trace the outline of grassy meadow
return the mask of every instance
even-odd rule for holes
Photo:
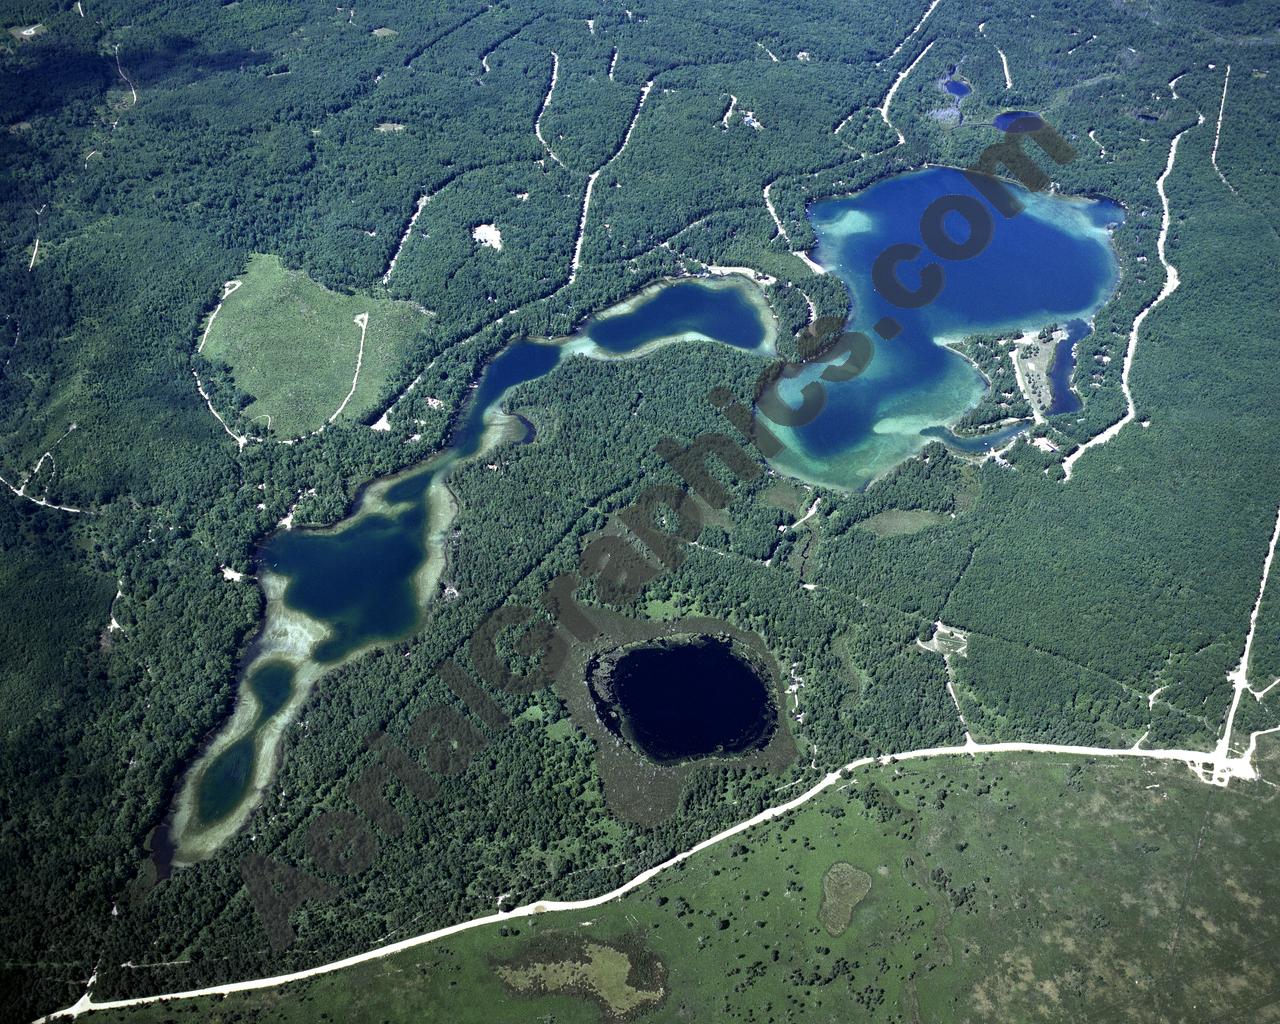
[[[360,328],[355,322],[356,315],[370,314],[357,385],[339,420],[356,421],[376,408],[389,375],[402,364],[412,340],[427,320],[412,303],[370,298],[367,294],[346,295],[321,287],[301,271],[288,270],[276,256],[253,255],[240,279],[242,285],[228,296],[209,331],[202,353],[207,359],[229,364],[239,390],[254,399],[243,411],[245,420],[265,422],[277,438],[296,437],[323,426],[340,406],[350,390],[360,347]]]
[[[1280,887],[1270,866],[1280,854],[1275,788],[1260,782],[1223,791],[1202,785],[1179,765],[1021,755],[902,764],[865,769],[787,818],[717,846],[621,900],[595,910],[549,914],[471,932],[385,960],[282,989],[101,1015],[102,1023],[150,1021],[582,1021],[1143,1021],[1280,1020],[1280,971],[1269,953],[1280,940],[1280,927],[1269,912]],[[1263,770],[1280,768],[1280,749],[1265,745]]]

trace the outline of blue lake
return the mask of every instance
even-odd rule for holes
[[[1007,111],[999,114],[993,119],[994,126],[1002,131],[1032,131],[1044,126],[1044,122],[1037,113],[1026,111]],[[1021,120],[1022,124],[1018,124]]]
[[[1067,337],[1057,343],[1049,371],[1051,391],[1051,402],[1045,412],[1049,416],[1078,411],[1082,406],[1080,399],[1072,389],[1071,384],[1076,364],[1076,344],[1091,333],[1090,325],[1082,319],[1074,319],[1067,324]]]
[[[853,198],[817,203],[808,212],[819,238],[816,259],[842,279],[851,297],[850,326],[868,332],[880,317],[892,313],[902,322],[902,332],[890,341],[879,340],[867,371],[853,381],[827,385],[827,406],[814,422],[798,430],[774,430],[789,445],[774,465],[802,479],[857,489],[936,438],[966,450],[982,451],[998,439],[960,439],[945,429],[978,400],[985,384],[973,366],[937,341],[975,332],[1088,318],[1107,299],[1117,275],[1106,227],[1120,219],[1119,207],[1103,201],[1070,201],[1017,191],[1027,210],[1008,220],[996,214],[995,237],[985,253],[964,263],[945,263],[946,283],[939,300],[921,310],[896,310],[871,288],[869,267],[886,244],[919,241],[919,215],[933,199],[950,193],[977,195],[958,170],[930,169],[885,180]],[[451,447],[434,459],[368,491],[354,514],[332,529],[279,531],[261,546],[260,565],[283,582],[279,606],[268,618],[302,614],[325,631],[311,646],[291,647],[264,628],[240,684],[259,708],[248,730],[190,776],[190,819],[184,829],[197,833],[215,822],[243,820],[248,811],[263,729],[289,704],[305,668],[309,678],[363,648],[408,637],[422,622],[425,599],[419,579],[431,556],[433,524],[440,520],[438,481],[451,466],[482,451],[486,430],[510,388],[545,375],[575,353],[598,358],[637,355],[666,338],[706,338],[767,357],[773,326],[743,286],[698,280],[664,284],[591,321],[577,337],[563,344],[517,342],[490,361],[453,434]],[[788,401],[822,369],[811,365],[781,387]],[[927,257],[899,269],[907,287]],[[947,222],[953,237],[965,232]],[[185,836],[172,836],[181,851]]]
[[[288,663],[276,660],[262,662],[248,677],[246,682],[259,702],[259,711],[252,730],[221,751],[205,768],[197,796],[196,817],[203,822],[218,821],[234,809],[250,784],[258,733],[287,703],[293,691],[294,670]]]
[[[865,373],[850,382],[824,384],[827,402],[817,419],[802,428],[775,428],[788,449],[773,462],[791,475],[846,488],[859,488],[940,435],[936,429],[954,422],[981,397],[986,384],[974,366],[939,342],[979,332],[990,332],[1090,318],[1111,294],[1118,277],[1107,228],[1122,219],[1122,208],[1108,201],[1068,200],[1013,188],[1026,209],[1009,219],[994,213],[994,236],[983,253],[966,261],[940,261],[927,252],[897,268],[904,286],[915,289],[924,264],[938,263],[946,279],[938,299],[921,309],[900,309],[876,292],[871,282],[872,261],[891,243],[921,243],[919,220],[928,203],[945,195],[979,195],[958,170],[937,168],[889,178],[852,198],[817,202],[808,211],[818,237],[817,260],[846,283],[851,299],[850,327],[872,335],[877,350]],[[818,378],[821,370],[814,366],[782,384],[781,393],[790,404],[798,405],[802,386]],[[875,337],[871,326],[884,316],[893,316],[903,328],[891,341]],[[952,213],[945,223],[953,238],[965,238],[964,222]]]
[[[421,616],[413,578],[427,558],[428,494],[442,466],[410,473],[386,491],[385,500],[394,510],[367,514],[340,531],[290,530],[275,534],[261,549],[262,565],[286,579],[285,605],[325,624],[331,632],[313,651],[314,660],[330,664],[373,642],[393,640],[410,634]],[[582,335],[606,354],[623,355],[672,336],[696,335],[748,350],[759,349],[768,335],[759,310],[738,288],[690,280],[677,282],[639,297],[623,312],[597,318],[589,323]],[[549,373],[567,354],[564,346],[524,341],[511,344],[488,365],[453,435],[449,463],[473,456],[480,446],[488,417],[511,388]]]
[[[597,318],[588,325],[585,334],[603,350],[618,354],[630,352],[655,341],[681,335],[696,335],[717,340],[744,350],[757,350],[764,342],[766,332],[757,307],[737,288],[711,287],[700,281],[679,281],[643,298],[625,312]]]

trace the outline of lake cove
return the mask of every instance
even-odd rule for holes
[[[640,358],[665,345],[680,342],[722,343],[767,357],[775,351],[776,327],[766,300],[755,284],[736,278],[664,281],[590,320],[578,334],[559,342],[520,341],[507,346],[487,366],[446,450],[401,474],[376,481],[363,491],[351,515],[333,527],[279,530],[259,548],[258,576],[268,602],[265,621],[246,658],[238,699],[231,716],[187,772],[162,842],[153,843],[158,872],[206,858],[241,827],[271,781],[280,737],[323,672],[372,647],[408,637],[420,626],[426,606],[438,590],[444,563],[444,541],[457,511],[446,483],[449,469],[505,441],[531,438],[526,424],[501,410],[503,397],[517,385],[545,376],[566,358]]]
[[[709,636],[675,638],[611,653],[592,665],[588,684],[598,717],[610,731],[634,745],[645,757],[662,766],[707,757],[737,755],[766,746],[777,727],[778,711],[771,697],[772,682],[727,640]]]
[[[613,354],[631,353],[661,340],[717,340],[747,351],[763,352],[770,337],[771,313],[763,323],[759,307],[742,288],[719,286],[698,280],[687,280],[648,290],[624,306],[592,320],[583,334],[601,350]]]
[[[899,266],[897,273],[907,289],[918,287],[920,268],[934,261],[945,271],[945,285],[935,302],[918,310],[897,308],[876,292],[871,283],[871,264],[888,245],[921,242],[919,218],[932,201],[946,195],[978,196],[960,171],[948,168],[931,168],[886,179],[854,197],[813,203],[808,212],[818,238],[815,258],[847,285],[851,301],[849,326],[873,336],[875,354],[866,371],[852,382],[823,383],[828,401],[817,418],[802,428],[771,427],[787,448],[772,463],[789,475],[846,489],[859,489],[934,439],[947,439],[944,431],[979,400],[987,384],[975,367],[940,341],[981,332],[1015,332],[1073,319],[1089,320],[1112,293],[1119,275],[1108,228],[1123,219],[1123,209],[1109,201],[1062,198],[1009,185],[1026,209],[1009,219],[996,214],[992,241],[983,253],[967,261],[939,261],[929,253]],[[803,386],[819,377],[823,368],[815,365],[779,385],[783,400],[797,407]],[[872,326],[887,315],[902,323],[902,332],[889,341],[874,336]],[[954,213],[945,221],[952,238],[964,239],[967,228]]]
[[[1075,319],[1066,324],[1066,337],[1057,342],[1050,367],[1049,376],[1052,400],[1045,412],[1050,416],[1078,411],[1083,406],[1078,396],[1072,388],[1072,379],[1076,364],[1076,344],[1093,331],[1085,320]]]

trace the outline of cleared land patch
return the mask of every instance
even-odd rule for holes
[[[228,364],[238,388],[252,399],[243,411],[244,420],[264,423],[277,437],[296,437],[323,426],[355,387],[338,420],[346,422],[360,419],[375,408],[389,375],[403,358],[425,318],[411,303],[374,299],[365,294],[345,295],[327,290],[300,271],[287,270],[275,255],[254,255],[240,278],[243,285],[229,297],[210,329],[202,354],[211,361]],[[360,353],[361,329],[355,317],[368,313],[362,358]]]
[[[892,537],[912,534],[947,521],[941,514],[932,511],[920,509],[891,509],[872,516],[856,525],[880,538]]]
[[[513,990],[522,993],[573,993],[595,1001],[610,1019],[619,1020],[629,1017],[639,1010],[659,1003],[663,997],[661,965],[653,957],[640,958],[644,963],[633,963],[633,956],[622,948],[597,942],[580,943],[571,939],[571,948],[557,952],[550,948],[522,957],[520,963],[497,967],[496,972]]]
[[[849,927],[853,912],[870,891],[872,883],[871,877],[865,872],[844,861],[838,861],[831,866],[823,877],[822,886],[822,901],[819,911],[819,918],[827,932],[834,937],[842,935]]]

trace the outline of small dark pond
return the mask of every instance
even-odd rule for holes
[[[598,666],[589,685],[600,719],[610,730],[634,744],[645,756],[662,765],[710,756],[737,754],[766,746],[777,726],[777,713],[767,680],[725,640],[702,636],[692,640],[656,644],[628,649],[608,665]]]
[[[1051,390],[1051,403],[1045,411],[1049,416],[1078,411],[1083,404],[1070,386],[1076,363],[1076,343],[1091,333],[1088,323],[1081,319],[1073,319],[1067,325],[1067,337],[1057,343],[1049,371]]]
[[[997,115],[993,121],[994,126],[1002,131],[1009,132],[1027,132],[1036,131],[1046,126],[1044,120],[1034,112],[1016,111],[1007,111]]]
[[[942,89],[955,98],[963,98],[971,94],[972,90],[971,86],[962,79],[956,77],[958,69],[957,65],[949,65],[946,77],[940,83]]]

